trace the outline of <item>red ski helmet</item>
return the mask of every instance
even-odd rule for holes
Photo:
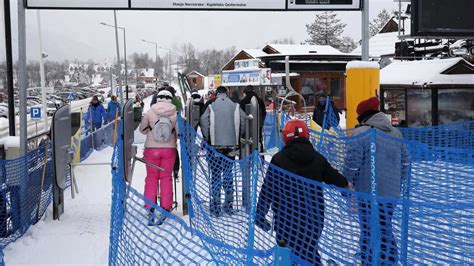
[[[309,139],[309,130],[307,126],[304,121],[298,119],[295,119],[288,121],[282,131],[284,144],[286,144],[292,140],[301,137]]]

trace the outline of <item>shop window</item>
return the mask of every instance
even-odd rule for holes
[[[445,124],[458,121],[474,120],[474,89],[438,89],[438,106],[439,124]]]
[[[303,96],[306,102],[306,105],[309,106],[314,106],[315,104],[315,97],[314,93],[315,85],[315,79],[313,78],[304,78],[303,81],[303,85],[301,93]]]
[[[341,83],[341,79],[339,78],[331,78],[330,81],[330,96],[335,99],[339,99],[342,98],[342,92]]]
[[[385,112],[391,116],[392,125],[397,126],[402,126],[407,127],[406,114],[406,99],[405,90],[401,89],[397,90],[398,89],[391,89],[389,90],[385,90],[384,95],[384,108]]]
[[[407,116],[408,127],[417,127],[432,126],[432,95],[431,90],[423,89],[407,89],[407,100],[408,104],[407,109]]]
[[[328,94],[328,78],[315,78],[315,93],[324,92],[326,94]]]

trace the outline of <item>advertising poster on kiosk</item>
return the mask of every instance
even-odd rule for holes
[[[251,85],[255,86],[266,85],[271,85],[271,69],[267,68],[262,69],[248,70],[244,70],[222,71],[222,85],[227,86],[240,86]]]

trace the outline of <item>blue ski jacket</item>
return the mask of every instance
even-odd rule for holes
[[[121,104],[117,101],[111,101],[108,103],[107,110],[107,118],[109,121],[114,120],[116,116],[116,112],[118,111],[118,116],[122,115],[121,114]]]
[[[92,124],[95,125],[102,125],[102,121],[106,121],[106,113],[104,107],[100,103],[96,105],[91,104],[89,107],[89,122],[91,119]]]

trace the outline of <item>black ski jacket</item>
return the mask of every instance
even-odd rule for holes
[[[290,176],[279,169],[269,166],[259,197],[257,207],[257,225],[265,227],[265,217],[271,207],[274,213],[274,228],[278,240],[284,240],[301,258],[312,262],[311,255],[317,247],[317,242],[323,229],[324,219],[324,197],[322,187],[312,182],[303,182],[294,176]],[[315,151],[309,140],[304,138],[297,138],[289,143],[279,152],[272,157],[271,164],[289,172],[311,180],[335,185],[342,188],[347,187],[348,183],[345,177],[332,167],[322,155]]]

